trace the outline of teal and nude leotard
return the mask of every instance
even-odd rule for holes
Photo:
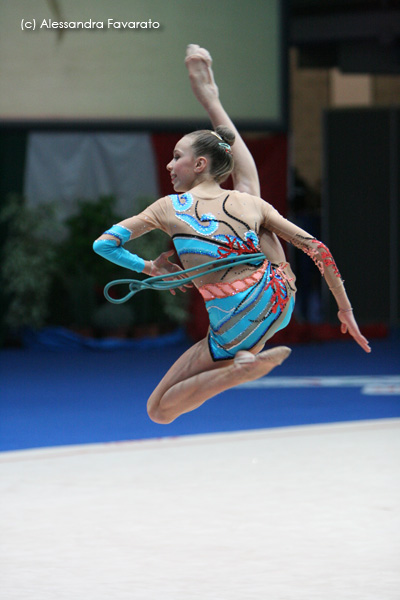
[[[136,238],[153,229],[161,229],[171,237],[184,269],[199,267],[207,262],[240,255],[252,255],[260,253],[259,236],[262,227],[300,248],[310,256],[324,275],[329,287],[335,287],[340,276],[329,250],[324,245],[309,234],[281,216],[272,206],[261,199],[242,192],[222,190],[216,197],[201,196],[202,190],[201,185],[182,195],[175,194],[161,198],[138,215],[127,220],[131,239]],[[237,264],[223,270],[211,273],[205,268],[203,274],[194,282],[203,298],[209,315],[210,325],[208,339],[211,356],[215,361],[233,358],[238,351],[258,348],[277,331],[287,325],[293,312],[295,292],[295,278],[288,263],[271,254],[256,264],[246,263]]]
[[[288,324],[294,307],[294,289],[289,286],[289,278],[280,266],[272,265],[266,258],[258,267],[249,264],[246,270],[251,270],[247,276],[230,281],[224,281],[220,274],[219,281],[201,284],[198,289],[204,300],[209,317],[210,325],[208,336],[209,349],[213,360],[224,360],[233,358],[239,350],[248,350],[264,342],[274,333]],[[174,245],[181,260],[186,256],[205,256],[212,260],[245,254],[252,255],[260,252],[258,236],[254,230],[247,230],[242,238],[238,237],[237,226],[228,234],[220,234],[218,221],[213,214],[206,214],[202,220],[187,214],[183,210],[192,206],[193,198],[186,193],[183,204],[177,194],[170,197],[177,213],[177,218],[189,224],[194,234],[177,234],[173,236]],[[224,226],[225,220],[228,215],[224,214]]]

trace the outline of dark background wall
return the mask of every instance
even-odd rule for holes
[[[394,325],[399,324],[399,246],[398,242],[399,220],[399,146],[398,119],[400,100],[400,3],[396,0],[292,0],[291,5],[290,38],[291,53],[290,58],[291,88],[290,105],[293,146],[292,164],[314,192],[307,209],[318,217],[322,227],[322,237],[328,243],[340,267],[359,319],[363,322],[380,321]],[[341,77],[341,86],[363,86],[364,96],[340,98],[335,92],[336,77]],[[334,323],[336,312],[328,291],[323,289],[322,313]]]
[[[326,111],[324,118],[325,158],[325,186],[322,203],[323,238],[328,242],[341,269],[348,291],[357,310],[360,321],[367,322],[373,319],[394,324],[399,323],[399,279],[398,275],[399,261],[399,151],[400,137],[399,133],[400,109],[338,109]],[[330,318],[334,317],[336,312],[334,305],[330,302]]]

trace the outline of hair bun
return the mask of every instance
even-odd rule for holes
[[[235,140],[235,134],[232,130],[227,127],[223,126],[219,126],[215,128],[215,132],[222,138],[224,142],[232,146]]]

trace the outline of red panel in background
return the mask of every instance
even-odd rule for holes
[[[259,176],[261,191],[261,197],[276,208],[282,214],[286,217],[287,209],[287,193],[288,149],[287,136],[284,134],[267,136],[256,139],[249,139],[245,138],[246,144],[255,160]]]
[[[286,215],[287,209],[287,136],[283,134],[267,135],[255,138],[245,138],[245,142],[254,158],[259,175],[262,198],[274,206],[281,214]],[[166,168],[172,157],[175,144],[180,140],[183,134],[165,133],[153,134],[153,146],[157,162],[157,169],[160,197],[173,193],[169,174]],[[190,298],[189,314],[196,316],[187,322],[187,331],[192,339],[197,340],[204,338],[207,334],[209,322],[203,299],[198,292],[194,290]],[[229,180],[222,186],[228,189],[233,183]]]

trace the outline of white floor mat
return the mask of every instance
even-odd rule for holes
[[[400,592],[400,419],[383,420],[275,429],[106,444],[0,453],[0,598],[6,600],[309,600],[399,600]]]

